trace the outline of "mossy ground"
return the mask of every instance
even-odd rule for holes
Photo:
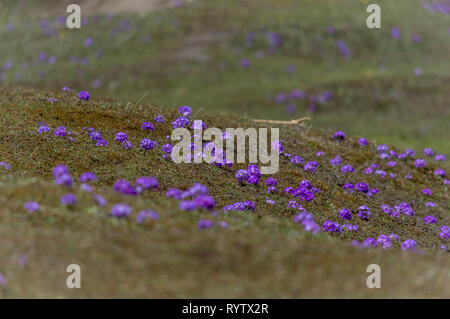
[[[163,160],[159,148],[143,153],[137,146],[142,138],[147,137],[162,143],[170,132],[170,122],[177,117],[177,112],[159,105],[125,103],[94,97],[90,102],[81,101],[72,93],[57,93],[11,86],[0,90],[0,159],[11,164],[11,171],[2,171],[0,183],[0,231],[3,239],[0,248],[0,271],[9,282],[0,291],[3,297],[331,297],[439,297],[450,296],[449,286],[450,278],[448,253],[439,248],[444,242],[440,239],[437,225],[425,225],[422,218],[430,213],[438,219],[438,225],[450,223],[448,188],[432,172],[437,166],[449,171],[448,165],[429,160],[426,168],[414,169],[413,160],[399,161],[397,166],[391,169],[399,177],[392,179],[363,174],[361,169],[378,162],[385,169],[385,161],[379,160],[375,142],[362,149],[354,136],[339,143],[332,139],[332,131],[285,126],[281,128],[281,139],[287,152],[321,163],[316,173],[307,173],[283,159],[278,173],[274,175],[281,188],[297,185],[303,179],[308,179],[322,191],[312,202],[301,204],[313,214],[318,225],[328,219],[339,221],[337,211],[345,207],[354,210],[362,204],[369,205],[374,216],[371,221],[351,220],[361,229],[358,233],[335,235],[306,233],[292,219],[297,210],[287,208],[289,197],[280,193],[268,196],[277,202],[273,207],[264,201],[267,194],[264,186],[239,185],[234,176],[239,164],[229,168],[213,167],[207,164],[176,164]],[[231,212],[214,215],[204,211],[185,212],[178,210],[178,201],[164,197],[166,189],[174,187],[185,189],[196,182],[207,185],[219,208],[237,201],[251,200],[256,202],[256,212]],[[60,163],[66,164],[75,178],[87,170],[96,173],[100,179],[93,189],[108,198],[108,207],[98,208],[89,194],[75,186],[72,191],[78,196],[78,204],[71,209],[60,206],[59,197],[68,191],[52,183],[51,168]],[[355,248],[349,242],[396,232],[402,241],[408,238],[416,240],[424,255],[401,251],[397,242],[392,250]],[[161,186],[156,190],[134,197],[115,194],[111,185],[121,177],[132,181],[138,176],[157,176]],[[255,127],[253,120],[232,115],[219,116],[214,113],[194,110],[195,118],[204,120],[208,127]],[[414,202],[415,216],[394,219],[381,212],[380,204],[394,205],[401,201]],[[64,124],[73,134],[74,142],[48,134],[35,135],[39,122],[47,122],[52,129]],[[347,181],[354,182],[364,181],[381,191],[373,197],[343,191],[341,186]],[[70,290],[65,285],[66,276],[65,267],[73,262],[82,268],[82,288]],[[382,268],[382,289],[368,289],[366,285],[366,267],[374,262]],[[111,205],[120,202],[126,202],[134,209],[131,217],[119,220],[110,217]],[[134,220],[139,209],[153,209],[160,213],[160,219],[139,226]],[[336,154],[343,156],[343,163],[355,166],[355,172],[347,177],[327,163]],[[96,147],[82,129],[91,126],[101,132],[110,143],[107,147]],[[203,218],[228,222],[231,227],[197,230],[197,222]],[[157,124],[154,132],[146,133],[139,127],[144,120],[152,120],[159,113],[166,118],[166,124]],[[127,152],[114,142],[114,135],[119,131],[126,132],[135,147]],[[32,214],[25,211],[23,204],[31,199],[41,203],[41,210]],[[420,191],[426,187],[432,189],[433,197],[427,197]],[[437,204],[436,209],[425,208],[424,203],[430,200]],[[327,155],[317,160],[314,154],[321,149]],[[18,264],[22,255],[28,259],[24,267]],[[413,177],[410,181],[403,178],[409,171]],[[49,102],[48,98],[57,98],[59,102]]]

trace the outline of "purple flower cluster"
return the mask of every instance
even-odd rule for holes
[[[358,217],[362,220],[368,221],[371,217],[372,219],[372,215],[369,207],[365,205],[363,205],[358,208]]]
[[[299,214],[295,215],[293,219],[294,223],[303,225],[304,231],[313,233],[314,234],[319,232],[320,230],[320,226],[315,223],[313,215],[309,213],[305,210],[301,208],[299,208],[301,212]]]
[[[242,183],[246,182],[248,184],[253,184],[257,185],[259,182],[259,178],[261,177],[261,173],[257,165],[253,164],[249,164],[246,171],[242,169],[238,171],[237,172],[235,176],[238,181],[238,182]]]
[[[322,224],[322,230],[328,232],[333,232],[340,233],[342,232],[342,228],[341,227],[338,223],[328,220]]]
[[[254,211],[255,209],[255,203],[251,201],[246,201],[244,202],[237,202],[233,204],[228,205],[224,207],[223,208],[224,211]]]

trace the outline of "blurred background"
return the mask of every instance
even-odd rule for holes
[[[439,152],[450,156],[450,0],[433,1],[409,0],[372,1],[381,6],[381,29],[369,29],[366,25],[368,1],[358,0],[107,0],[100,1],[61,0],[0,0],[0,86],[20,85],[59,91],[66,87],[77,93],[81,90],[89,90],[93,99],[100,96],[116,98],[124,102],[141,102],[173,108],[185,105],[224,115],[230,112],[253,118],[288,120],[310,115],[312,127],[343,131],[349,134],[420,151],[429,146]],[[75,2],[81,6],[82,29],[67,29],[66,24],[66,6]]]

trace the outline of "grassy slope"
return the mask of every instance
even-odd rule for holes
[[[135,146],[144,136],[162,142],[169,133],[169,123],[157,125],[154,133],[144,133],[140,128],[141,121],[153,119],[156,114],[163,114],[169,122],[177,116],[171,109],[144,104],[134,105],[96,98],[87,103],[78,101],[75,95],[17,88],[0,90],[0,159],[11,163],[12,171],[0,174],[0,231],[3,239],[0,248],[0,271],[8,280],[8,285],[0,289],[0,295],[7,297],[330,297],[449,297],[450,278],[448,253],[439,248],[443,243],[438,236],[438,226],[450,223],[448,189],[431,173],[438,163],[429,160],[426,169],[414,170],[412,160],[400,163],[392,170],[400,177],[392,180],[362,174],[361,169],[375,162],[385,165],[377,156],[375,143],[364,149],[359,148],[356,138],[337,143],[330,138],[330,132],[289,128],[282,128],[282,140],[288,152],[302,156],[306,160],[314,160],[316,151],[323,150],[326,154],[315,174],[308,173],[284,160],[276,176],[281,188],[297,185],[305,177],[322,190],[315,200],[303,205],[320,225],[327,218],[338,222],[337,211],[345,207],[354,209],[363,204],[371,207],[374,217],[370,222],[353,220],[360,228],[360,233],[336,235],[303,233],[302,227],[291,222],[296,210],[287,208],[288,197],[280,193],[270,196],[277,201],[276,207],[265,203],[266,193],[263,186],[240,186],[234,177],[239,164],[228,170],[205,165],[176,165],[162,160],[159,148],[145,154],[136,148],[127,152],[113,142],[114,134],[119,131],[127,132]],[[214,216],[206,212],[183,212],[178,210],[176,201],[164,197],[165,190],[172,187],[185,189],[197,181],[208,186],[219,208],[236,201],[255,200],[256,212],[231,212]],[[97,208],[89,195],[75,187],[72,191],[77,195],[79,204],[71,210],[59,205],[59,197],[67,191],[51,182],[51,168],[58,163],[67,163],[75,179],[84,171],[94,171],[100,178],[94,190],[105,196],[109,202],[106,208]],[[425,255],[401,252],[396,242],[394,250],[360,249],[351,246],[349,241],[394,232],[402,239],[414,238]],[[157,190],[132,198],[114,194],[110,186],[120,178],[133,179],[145,175],[158,177],[161,185]],[[251,120],[230,115],[221,117],[208,112],[200,112],[195,115],[208,125],[222,128],[255,126]],[[380,205],[414,200],[416,215],[395,221],[381,212]],[[48,123],[52,129],[63,124],[74,133],[75,142],[34,133],[39,121]],[[371,187],[379,187],[380,193],[372,198],[356,194],[346,194],[340,187],[346,181],[367,181]],[[73,262],[82,267],[82,289],[72,290],[65,288],[65,267]],[[366,286],[366,267],[373,262],[382,267],[382,289],[369,290]],[[111,205],[118,202],[128,202],[133,208],[133,215],[124,221],[108,217]],[[356,171],[347,178],[327,163],[335,154],[341,154],[345,163],[355,165]],[[89,125],[102,133],[111,144],[105,148],[95,147],[81,129]],[[138,226],[134,220],[138,211],[145,208],[159,211],[160,220]],[[200,218],[228,221],[229,229],[216,228],[200,231],[195,227]],[[42,210],[31,215],[21,207],[26,200],[35,200],[42,204]],[[429,200],[421,191],[425,187],[432,188],[436,209],[426,209],[423,204]],[[439,225],[424,225],[422,219],[428,213],[437,217]],[[17,263],[21,255],[27,256],[28,262],[22,269]],[[402,178],[408,171],[414,175],[411,181]],[[60,102],[47,102],[55,96]],[[447,172],[449,164],[440,164]]]
[[[65,1],[31,1],[19,6],[16,1],[4,5],[0,21],[13,24],[15,28],[11,33],[2,28],[1,62],[14,61],[12,69],[5,72],[7,84],[17,83],[52,89],[66,85],[78,89],[88,89],[95,94],[115,97],[134,102],[143,96],[143,101],[173,107],[185,104],[216,111],[224,110],[259,118],[285,118],[300,117],[308,113],[306,102],[298,102],[296,114],[288,115],[284,104],[276,105],[273,101],[275,94],[297,88],[312,93],[330,90],[335,98],[312,115],[312,124],[319,127],[341,129],[355,135],[362,134],[382,142],[420,149],[429,146],[450,156],[448,123],[450,119],[448,104],[449,61],[447,57],[449,49],[448,16],[430,12],[421,7],[422,0],[378,1],[382,8],[382,30],[368,30],[365,25],[365,1],[303,0],[237,0],[223,1],[199,0],[186,6],[149,13],[116,15],[109,21],[104,15],[94,19],[95,11],[82,14],[89,15],[89,24],[74,32],[54,25],[55,17],[64,13]],[[272,56],[267,53],[267,43],[258,30],[278,32],[284,41]],[[53,12],[44,18],[57,30],[54,37],[45,36],[39,25],[41,20],[38,15]],[[335,45],[337,39],[343,40],[351,50],[351,59],[346,60],[341,57]],[[36,62],[39,51],[58,57],[55,64]],[[111,31],[122,24],[125,19],[130,23],[130,29],[113,36]],[[244,46],[248,32],[256,32],[256,39],[251,47]],[[69,61],[71,56],[90,59],[86,66]],[[392,39],[390,32],[393,26],[400,28],[401,36],[399,40]],[[250,58],[251,65],[247,70],[238,66],[241,58]],[[420,45],[411,40],[412,32],[419,34],[423,40]],[[92,37],[94,41],[90,49],[83,46],[86,37]],[[294,65],[298,70],[291,75],[286,72],[287,65]],[[423,76],[414,76],[415,67],[422,67]],[[336,35],[331,35],[325,30],[330,26],[336,27]],[[261,50],[265,53],[264,59],[257,59],[254,53]],[[19,69],[22,62],[28,62],[27,69]],[[98,88],[92,87],[95,80],[102,81]],[[100,49],[103,54],[100,59],[95,56]],[[17,72],[21,72],[21,77],[16,79]]]

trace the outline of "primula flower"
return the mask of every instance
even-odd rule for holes
[[[434,207],[437,205],[433,202],[427,202],[426,204],[425,202],[425,207]]]
[[[336,131],[333,136],[334,139],[337,140],[344,140],[346,138],[346,134],[344,132],[340,131]]]
[[[157,115],[154,120],[155,122],[160,123],[164,123],[165,121],[163,116],[161,115]]]
[[[379,235],[377,239],[377,243],[384,249],[388,249],[392,247],[391,241],[389,237],[389,236],[382,234],[380,235]]]
[[[198,229],[204,229],[213,227],[213,221],[207,219],[203,219],[199,221],[197,225]]]
[[[436,170],[435,168],[434,175],[442,177],[445,177],[446,173],[445,172],[442,168],[437,168]]]
[[[427,156],[432,156],[434,155],[434,151],[430,148],[425,148],[424,150],[424,154]]]
[[[349,224],[344,224],[343,226],[342,224],[342,229],[344,230],[358,232],[358,227],[357,225]]]
[[[90,172],[84,172],[80,177],[80,182],[85,183],[92,181],[97,181],[97,177],[94,173]]]
[[[351,220],[352,218],[352,214],[350,210],[346,208],[339,210],[339,218],[341,218],[345,220]]]
[[[346,183],[343,187],[346,191],[351,192],[355,191],[354,190],[354,185],[351,183]]]
[[[157,212],[149,210],[143,210],[139,212],[136,218],[136,222],[139,224],[141,224],[146,220],[148,219],[155,220],[159,218],[159,214]]]
[[[283,145],[282,145],[281,141],[277,140],[279,141],[273,141],[275,142],[271,143],[271,149],[272,149],[279,152],[280,154],[283,153],[284,149]]]
[[[363,247],[377,247],[378,245],[378,241],[374,238],[370,237],[366,239],[365,239],[363,243],[362,244]]]
[[[336,156],[332,159],[330,160],[330,164],[333,166],[340,165],[342,162],[342,157],[338,155]]]
[[[30,213],[32,213],[40,209],[40,205],[37,202],[33,201],[29,201],[24,204],[24,208]]]
[[[414,163],[414,166],[417,168],[421,168],[426,166],[426,161],[423,159],[416,159]]]
[[[422,191],[425,195],[432,196],[432,190],[428,188],[424,188]]]
[[[182,196],[183,192],[181,190],[173,188],[172,188],[168,190],[167,191],[165,195],[168,198],[173,198],[178,200],[182,199]]]
[[[213,210],[215,206],[215,202],[214,198],[208,195],[199,195],[201,196],[197,196],[194,201],[196,205],[197,208],[204,208],[208,210]]]
[[[359,145],[364,146],[368,145],[369,143],[367,139],[363,138],[359,138],[359,142],[358,140]]]
[[[183,116],[181,116],[176,119],[176,120],[172,122],[172,128],[174,129],[178,128],[182,128],[186,127],[189,123],[189,119]]]
[[[97,205],[100,206],[106,206],[107,204],[107,202],[105,198],[100,195],[96,194],[93,194],[93,198]]]
[[[363,205],[358,208],[358,217],[363,220],[368,221],[371,217],[372,219],[372,214],[371,214],[369,206]]]
[[[437,221],[435,217],[430,215],[429,215],[425,217],[424,218],[424,223],[427,224],[435,224]]]
[[[116,182],[115,182],[113,186],[113,190],[118,193],[120,193],[126,195],[137,195],[137,193],[136,191],[129,181],[125,180],[120,180]]]
[[[446,161],[446,159],[445,155],[441,154],[439,154],[435,156],[435,160],[438,161]]]
[[[182,114],[182,116],[191,117],[192,115],[192,108],[189,106],[181,106],[178,108],[178,112]]]
[[[86,101],[90,99],[90,95],[89,92],[85,91],[81,91],[80,93],[79,91],[78,98],[81,100],[86,100]]]
[[[441,232],[439,236],[443,239],[446,240],[450,239],[450,226],[442,225],[440,228]]]
[[[417,244],[413,239],[406,239],[401,245],[401,249],[404,250],[414,250],[416,248]]]
[[[58,185],[68,186],[69,187],[73,185],[73,181],[72,177],[68,174],[63,174],[59,176],[55,179],[55,184]]]
[[[342,230],[340,225],[338,223],[328,220],[322,224],[322,230],[326,231],[327,232],[332,232],[341,233]]]
[[[77,201],[75,195],[71,193],[68,193],[60,197],[61,204],[67,206],[71,206],[75,205]]]
[[[131,209],[128,205],[123,203],[119,203],[114,205],[111,210],[111,215],[117,218],[120,218],[127,217],[131,214],[132,210]]]
[[[310,161],[306,163],[303,168],[304,168],[304,171],[308,171],[312,173],[314,173],[316,169],[316,168],[319,164],[318,162],[314,161]]]
[[[365,183],[360,182],[362,183],[357,183],[355,186],[355,188],[356,190],[364,193],[368,193],[369,189],[369,186]]]
[[[102,139],[100,141],[99,139],[96,143],[96,146],[101,146],[101,147],[109,145],[108,144],[108,142],[106,140]]]
[[[115,141],[116,141],[120,143],[122,143],[128,140],[128,135],[126,133],[122,132],[118,132],[115,136]]]
[[[148,150],[152,150],[158,143],[149,139],[143,139],[140,143],[140,147],[146,151]]]
[[[44,133],[50,132],[50,128],[49,128],[48,124],[44,123],[39,123],[40,125],[37,131],[39,134]]]
[[[139,193],[147,189],[153,189],[158,187],[159,185],[157,179],[152,177],[138,177],[135,182],[136,188],[136,192]]]
[[[257,165],[253,164],[249,164],[247,170],[248,173],[250,177],[253,176],[257,178],[259,178],[261,177],[261,173]]]
[[[70,175],[69,170],[67,166],[63,164],[59,164],[54,167],[52,172],[55,179],[63,175]]]
[[[294,164],[301,164],[303,163],[303,159],[299,156],[293,156],[290,160],[291,163]]]
[[[128,141],[123,142],[122,144],[122,148],[126,150],[128,150],[132,149],[132,144],[131,142],[127,140]]]
[[[274,178],[270,177],[265,180],[265,184],[267,187],[272,186],[276,186],[277,184],[277,180]]]
[[[346,173],[353,172],[354,170],[354,168],[350,165],[345,165],[341,167],[341,173]]]
[[[142,127],[141,125],[141,129],[145,130],[154,131],[154,125],[152,123],[148,122],[143,122]]]
[[[54,132],[54,136],[61,137],[65,137],[67,134],[68,133],[66,128],[63,126],[59,126]]]

